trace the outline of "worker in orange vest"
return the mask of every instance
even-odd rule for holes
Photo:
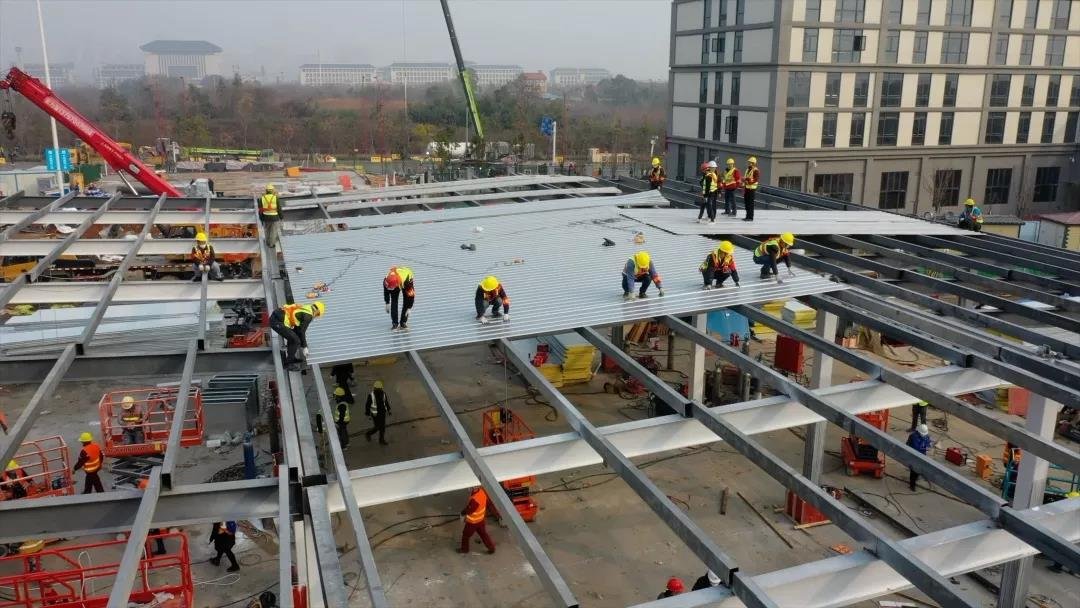
[[[2,429],[5,435],[8,433],[8,422],[6,416],[3,411],[0,411],[0,429]]]
[[[743,194],[746,216],[742,221],[753,221],[756,192],[758,188],[760,179],[760,171],[757,166],[757,161],[756,157],[752,156],[748,158],[748,165],[745,173],[743,176],[743,186],[744,190]]]
[[[193,264],[194,274],[192,281],[197,282],[201,281],[202,273],[208,273],[210,278],[219,282],[224,280],[222,274],[220,265],[216,260],[215,250],[208,242],[208,238],[205,233],[200,232],[196,234],[196,242],[191,251],[191,256]]]
[[[471,491],[470,499],[465,508],[461,511],[461,515],[464,519],[465,524],[463,529],[459,553],[465,554],[469,553],[469,541],[474,533],[478,534],[486,547],[489,554],[495,553],[495,545],[487,532],[485,521],[489,507],[496,520],[501,522],[501,516],[490,503],[487,495],[483,488],[477,487]]]
[[[725,208],[724,215],[729,215],[733,217],[737,216],[737,210],[734,197],[736,189],[741,185],[742,179],[742,175],[736,167],[733,157],[726,160],[726,168],[720,175],[720,185],[724,192],[724,196]]]
[[[28,475],[24,469],[22,469],[16,460],[10,460],[5,469],[0,475],[0,492],[4,493],[8,499],[17,499],[26,497],[28,494],[27,485],[29,482]],[[486,532],[482,534],[486,537]]]
[[[491,320],[500,319],[505,322],[510,320],[510,300],[504,287],[494,275],[488,275],[481,280],[477,287],[474,298],[475,302],[476,320],[483,325]],[[484,315],[489,306],[491,310],[491,318]]]
[[[103,464],[103,454],[101,448],[93,440],[92,435],[88,432],[84,432],[78,437],[82,447],[77,461],[73,469],[73,473],[82,468],[85,473],[85,478],[83,494],[95,492],[105,493],[99,474]]]
[[[704,262],[700,265],[699,269],[702,274],[705,290],[722,287],[726,279],[732,278],[736,287],[740,285],[738,272],[733,254],[735,246],[729,241],[725,240],[720,242],[716,250],[708,254]]]
[[[163,540],[159,535],[161,534],[161,530],[157,528],[152,528],[148,531],[150,536],[156,536],[155,550],[153,551],[153,555],[163,555],[167,553]],[[145,491],[149,484],[149,478],[142,478],[138,484],[138,488]]]

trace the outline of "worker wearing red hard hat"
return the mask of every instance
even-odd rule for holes
[[[308,355],[308,349],[306,337],[306,329],[315,318],[320,317],[325,313],[326,305],[321,301],[317,301],[311,304],[292,304],[286,305],[276,310],[270,315],[269,322],[270,327],[286,341],[286,353],[285,366],[294,366],[300,362],[297,357],[298,351],[302,351],[305,360]]]
[[[702,177],[700,181],[702,192],[702,200],[699,207],[698,223],[704,222],[703,217],[707,211],[709,223],[714,223],[716,214],[716,202],[719,191],[719,179],[716,173],[717,165],[715,161],[709,161],[701,165]]]
[[[761,279],[767,279],[773,276],[777,278],[777,282],[782,282],[778,275],[778,265],[781,261],[786,264],[789,275],[794,276],[791,265],[789,252],[795,241],[794,235],[788,231],[777,237],[772,237],[761,242],[754,251],[754,262],[761,265]]]
[[[396,266],[390,268],[383,280],[383,289],[385,309],[391,316],[392,324],[392,331],[400,329],[404,331],[408,329],[407,323],[410,311],[413,306],[415,298],[414,275],[410,268],[402,266]],[[400,317],[398,311],[398,303],[401,298]]]
[[[477,487],[471,490],[469,501],[461,513],[465,523],[462,533],[461,542],[458,552],[464,554],[469,553],[469,541],[474,533],[479,535],[489,554],[495,553],[495,545],[486,530],[486,518],[489,510],[496,520],[501,522],[501,517],[490,501],[483,488]]]
[[[85,478],[83,494],[98,492],[103,493],[104,489],[99,474],[103,464],[103,454],[101,448],[93,440],[91,433],[83,432],[79,437],[82,448],[73,469],[73,473],[82,468],[85,473]]]
[[[681,579],[672,576],[668,581],[665,591],[661,592],[657,597],[658,600],[682,594],[685,590],[685,586]]]
[[[490,275],[483,278],[478,285],[475,294],[475,300],[476,320],[484,325],[490,321],[484,314],[489,306],[492,311],[491,320],[500,318],[504,321],[510,321],[510,300],[503,286],[495,276]]]
[[[733,253],[735,248],[730,241],[725,240],[720,242],[716,250],[709,253],[699,269],[702,274],[705,290],[722,287],[727,278],[732,278],[736,287],[739,287],[739,277]]]
[[[208,273],[210,278],[217,281],[224,281],[220,266],[216,259],[215,250],[208,242],[208,238],[205,233],[201,232],[196,234],[196,242],[191,251],[191,256],[193,264],[194,274],[192,281],[196,282],[200,281],[203,274]]]
[[[628,259],[624,266],[621,276],[623,295],[624,299],[629,300],[634,299],[635,284],[640,283],[640,287],[637,291],[637,298],[645,298],[650,282],[657,286],[660,296],[664,296],[664,292],[661,279],[648,251],[639,251]]]
[[[725,209],[724,214],[734,217],[738,214],[734,196],[736,191],[741,184],[742,178],[740,171],[736,168],[734,159],[729,157],[726,161],[726,168],[720,175],[720,184],[724,192]]]

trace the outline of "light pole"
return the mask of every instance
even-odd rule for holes
[[[45,84],[51,91],[52,87],[49,63],[47,52],[46,41],[42,15],[41,0],[36,0],[36,4],[45,73]],[[56,174],[59,191],[59,196],[64,196],[64,187],[63,172],[60,162],[60,152],[56,122],[55,118],[50,117],[52,143],[56,160],[57,166]]]

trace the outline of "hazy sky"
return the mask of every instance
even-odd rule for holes
[[[142,63],[141,45],[153,39],[207,40],[223,48],[222,64],[226,72],[239,65],[241,73],[256,73],[264,66],[268,75],[282,74],[289,80],[296,80],[299,64],[317,62],[370,63],[379,66],[396,61],[453,61],[439,0],[42,0],[50,62],[75,62],[82,79],[88,80],[93,68],[101,63]],[[670,1],[664,0],[450,0],[452,15],[466,62],[519,64],[528,70],[548,70],[561,66],[601,67],[636,78],[666,80],[670,25]],[[28,64],[42,61],[34,0],[0,0],[0,67],[17,61],[15,47],[22,46],[22,60]]]

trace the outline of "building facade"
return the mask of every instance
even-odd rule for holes
[[[305,64],[300,66],[300,84],[304,86],[354,86],[361,87],[373,84],[376,80],[376,68],[369,64]]]
[[[669,174],[694,181],[700,162],[733,155],[741,166],[748,155],[757,155],[766,183],[914,214],[956,212],[969,195],[993,213],[1028,213],[1066,208],[1080,200],[1080,0],[673,0],[672,9],[669,137],[667,151]]]
[[[467,69],[473,76],[473,83],[479,88],[497,88],[510,83],[517,79],[524,72],[520,65],[467,64]]]
[[[105,88],[114,87],[123,82],[138,80],[145,76],[145,64],[103,64],[94,70],[94,77],[97,88]]]
[[[543,96],[547,94],[548,90],[548,78],[542,71],[524,73],[521,77],[526,90],[538,96]]]
[[[166,40],[155,40],[139,47],[144,53],[145,74],[151,76],[159,76],[183,78],[190,80],[200,80],[209,75],[223,75],[220,56],[222,49],[216,45],[206,41]]]
[[[64,87],[75,83],[76,79],[74,73],[75,68],[74,63],[53,63],[49,64],[49,74],[53,89],[54,88]],[[45,68],[43,63],[31,63],[25,65],[25,72],[45,83]]]
[[[570,88],[579,86],[594,85],[603,80],[611,78],[611,74],[608,70],[600,68],[572,68],[560,67],[551,70],[549,82],[551,86],[558,88]]]
[[[406,84],[410,86],[419,86],[440,83],[456,78],[456,68],[448,63],[393,63],[385,68],[386,76],[391,84],[399,85]]]

